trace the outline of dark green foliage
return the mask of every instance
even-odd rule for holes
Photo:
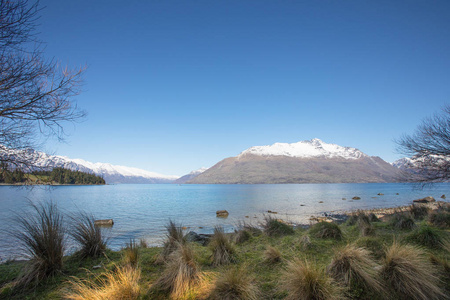
[[[46,172],[42,174],[39,172],[33,172],[34,175],[46,175],[48,174],[50,181],[59,183],[60,184],[105,184],[105,180],[102,177],[87,173],[78,171],[72,171],[67,169],[61,168],[54,168],[50,173]]]
[[[347,219],[346,224],[347,225],[351,226],[357,224],[359,225],[364,224],[370,224],[370,219],[368,215],[364,212],[360,210],[357,211],[357,212],[353,214]]]
[[[443,238],[438,230],[429,226],[425,225],[418,228],[408,235],[405,239],[406,241],[414,243],[423,246],[431,248],[441,248],[443,245]]]
[[[384,254],[384,246],[377,237],[369,236],[365,236],[367,237],[362,237],[356,241],[356,245],[360,247],[364,247],[364,248],[368,249],[375,258],[380,259]]]
[[[6,163],[2,162],[0,165],[0,183],[12,184],[15,183],[21,183],[26,181],[26,176],[24,172],[18,169],[15,169],[11,170]]]
[[[427,206],[413,204],[413,205],[410,206],[410,212],[413,218],[416,219],[420,220],[425,218],[427,215],[428,217],[429,209]]]
[[[24,275],[18,280],[19,286],[26,286],[32,283],[37,284],[44,279],[54,275],[62,270],[64,254],[66,246],[66,230],[63,224],[63,217],[54,203],[46,203],[38,205],[31,205],[35,213],[18,216],[19,229],[14,234],[22,245],[25,250],[29,260],[25,266]]]
[[[436,211],[438,212],[434,212],[429,215],[428,220],[431,224],[442,228],[449,228],[450,226],[450,213],[445,211]]]
[[[70,232],[70,234],[72,237],[78,244],[82,248],[76,253],[82,258],[93,257],[97,257],[104,253],[106,249],[106,240],[103,236],[100,228],[95,225],[95,220],[94,216],[82,212],[77,215],[72,217],[72,222],[74,223],[73,228]]]
[[[416,226],[414,221],[412,217],[409,213],[397,212],[390,216],[389,221],[389,225],[397,229],[404,230],[410,230],[414,228]]]
[[[342,234],[341,230],[338,225],[334,223],[324,222],[319,222],[311,227],[309,233],[313,236],[317,238],[329,238],[338,240],[342,239]]]
[[[280,221],[270,216],[266,216],[265,219],[263,226],[264,230],[265,233],[270,236],[279,236],[292,234],[295,232],[294,231],[293,227]]]

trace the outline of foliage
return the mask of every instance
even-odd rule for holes
[[[216,226],[214,229],[214,233],[210,240],[209,247],[211,249],[212,253],[211,257],[212,265],[217,266],[230,263],[235,260],[235,248],[231,243],[229,239],[224,232],[223,227]]]
[[[101,177],[94,174],[78,171],[73,171],[68,169],[60,168],[54,168],[50,171],[35,171],[31,173],[34,175],[48,176],[50,182],[54,182],[60,184],[105,184],[105,180]]]
[[[69,233],[72,237],[78,244],[81,248],[78,252],[81,258],[92,257],[97,257],[103,254],[106,249],[107,242],[105,238],[103,237],[101,229],[95,225],[95,219],[93,215],[89,215],[81,211],[80,213],[72,217],[72,221],[74,224],[72,229]]]
[[[313,236],[317,238],[329,238],[338,240],[342,239],[342,234],[341,230],[337,224],[330,222],[319,222],[315,224],[310,228],[309,233]]]
[[[263,227],[265,233],[270,236],[279,236],[293,234],[294,232],[293,227],[280,221],[280,220],[274,218],[269,215],[270,216],[266,216],[264,220]]]
[[[404,230],[410,230],[416,227],[415,223],[410,213],[400,212],[402,211],[397,211],[389,217],[389,224],[393,227],[397,229]]]
[[[254,300],[259,299],[259,292],[257,287],[253,282],[253,277],[249,275],[247,271],[245,266],[241,267],[233,267],[222,273],[216,281],[211,297],[212,299],[229,300],[239,299],[246,300]]]
[[[419,220],[423,219],[428,216],[429,212],[429,208],[425,206],[421,205],[414,204],[410,206],[410,210],[411,216],[415,219]]]
[[[444,240],[439,231],[439,230],[426,225],[425,225],[418,228],[405,237],[405,240],[416,244],[430,248],[442,248],[443,246]]]
[[[438,211],[430,214],[429,215],[428,220],[432,225],[437,226],[443,228],[450,228],[450,213],[446,211]]]

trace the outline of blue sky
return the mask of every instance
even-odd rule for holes
[[[370,155],[379,156],[390,162],[398,158],[393,140],[405,133],[412,133],[421,120],[437,111],[450,100],[450,1],[391,1],[227,1],[114,1],[71,1],[41,0],[40,37],[46,44],[45,54],[73,67],[88,65],[83,92],[77,98],[78,105],[89,113],[84,122],[65,127],[69,135],[65,144],[49,141],[45,149],[58,155],[136,167],[164,174],[182,175],[203,166],[209,167],[225,157],[234,156],[252,146],[319,138],[326,142],[355,147]]]

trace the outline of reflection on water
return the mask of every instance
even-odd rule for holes
[[[13,230],[13,214],[26,214],[29,209],[27,205],[28,201],[35,202],[53,200],[63,212],[69,214],[82,210],[94,214],[97,219],[114,219],[114,225],[109,231],[111,248],[118,249],[132,238],[145,238],[150,245],[160,245],[163,237],[165,225],[171,219],[199,233],[210,233],[214,225],[221,225],[230,231],[240,221],[257,223],[268,210],[277,212],[277,218],[284,218],[294,222],[306,223],[310,216],[323,213],[368,208],[397,206],[410,204],[412,200],[431,195],[437,199],[443,194],[450,194],[450,184],[438,184],[430,189],[414,190],[411,185],[403,184],[303,184],[268,185],[149,185],[66,186],[48,188],[18,189],[0,185],[0,228]],[[3,229],[0,233],[0,258],[4,259],[18,253],[17,244]],[[216,218],[216,210],[226,210],[230,213],[228,218]],[[362,200],[350,200],[355,196],[359,196]],[[383,192],[383,196],[376,195]]]

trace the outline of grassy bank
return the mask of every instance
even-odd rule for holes
[[[216,228],[215,233],[207,245],[188,241],[178,225],[173,223],[168,226],[168,237],[163,247],[147,248],[145,243],[131,242],[120,251],[107,250],[97,257],[75,255],[64,257],[62,269],[52,275],[24,288],[17,284],[27,262],[10,262],[0,265],[1,299],[218,299],[446,299],[446,295],[450,295],[450,206],[445,204],[432,211],[422,206],[413,206],[406,210],[396,211],[380,220],[374,215],[363,212],[354,212],[344,224],[320,222],[307,229],[293,228],[273,218],[267,218],[260,228],[242,224],[241,229],[233,234],[224,234],[221,228]]]

